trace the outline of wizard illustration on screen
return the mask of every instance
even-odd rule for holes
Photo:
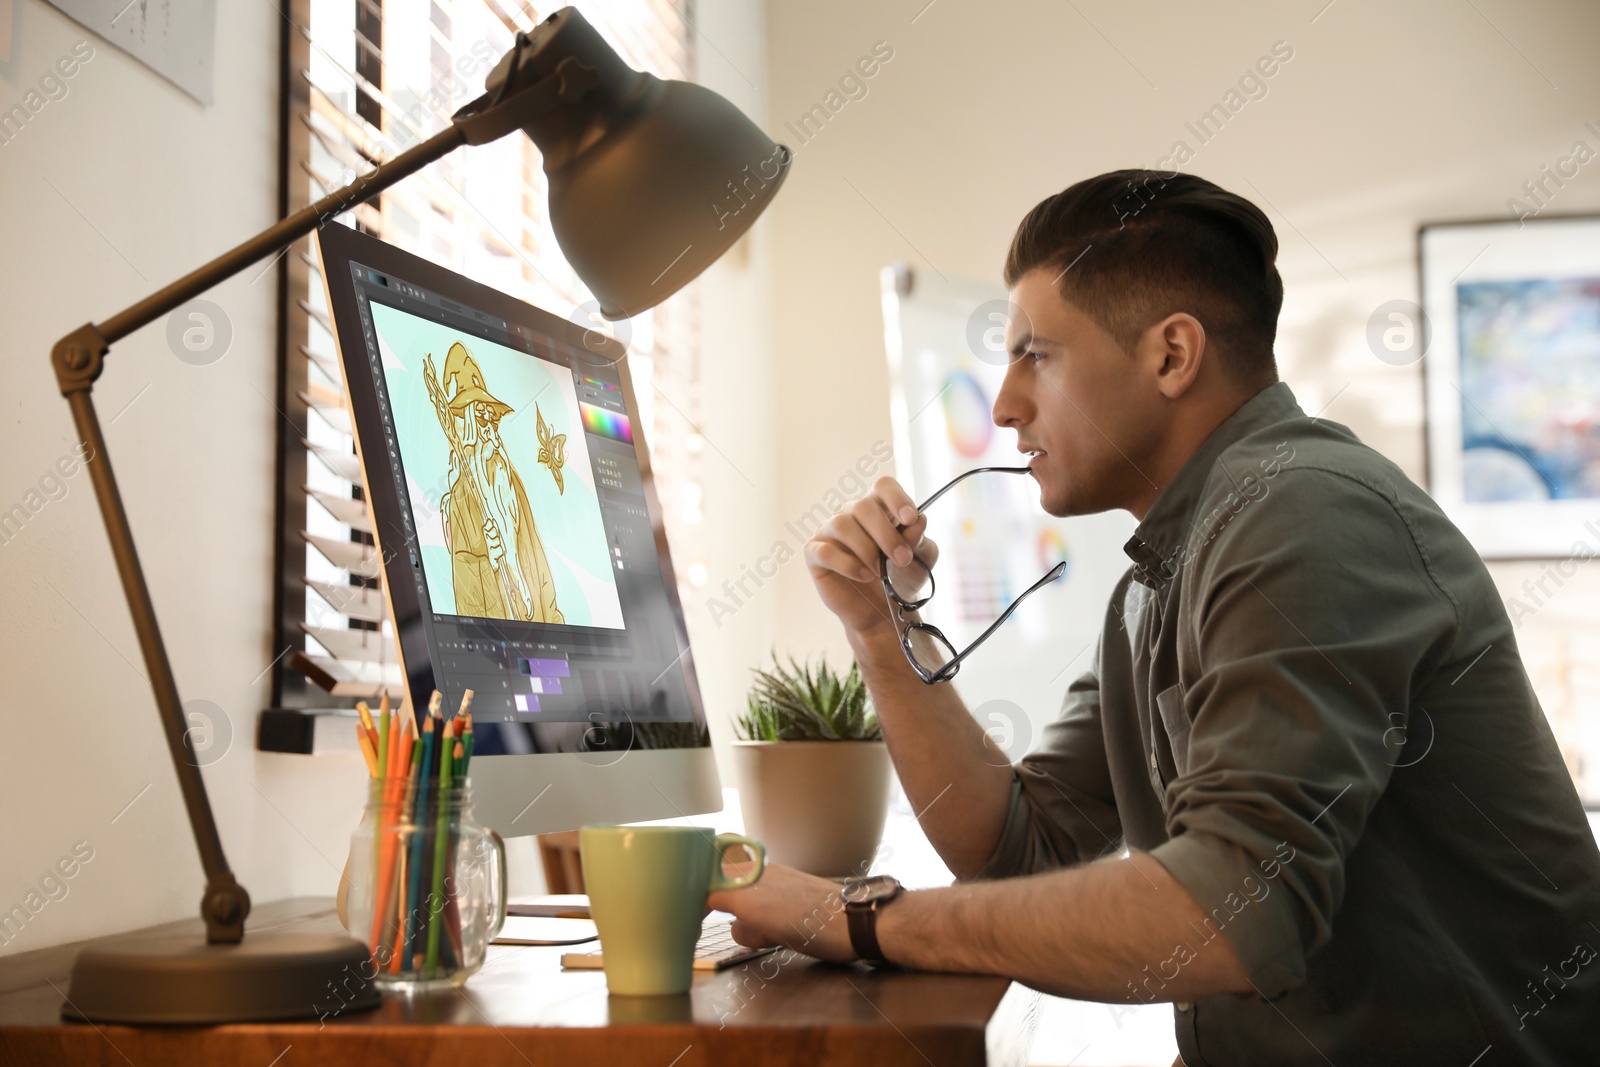
[[[436,376],[431,354],[424,360],[426,386],[451,450],[448,491],[439,504],[445,540],[451,554],[456,610],[459,615],[554,623],[564,623],[544,548],[522,481],[499,436],[500,421],[515,410],[489,393],[478,364],[459,340],[449,348],[442,375]],[[560,471],[552,461],[551,468],[559,483]]]

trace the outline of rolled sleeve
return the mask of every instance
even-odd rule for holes
[[[1206,939],[1221,932],[1264,997],[1275,997],[1305,982],[1308,958],[1329,941],[1345,887],[1345,864],[1393,771],[1384,744],[1385,732],[1408,721],[1413,683],[1450,653],[1454,608],[1435,583],[1408,527],[1381,485],[1368,485],[1327,470],[1286,470],[1268,495],[1245,508],[1179,579],[1200,607],[1178,641],[1185,709],[1190,724],[1187,766],[1166,790],[1168,840],[1150,851],[1206,912]]]
[[[997,846],[976,879],[997,878],[1036,873],[1093,859],[1117,847],[1121,834],[1101,725],[1098,677],[1090,670],[1068,686],[1060,718],[1046,729],[1043,744],[1014,766],[1008,812]]]

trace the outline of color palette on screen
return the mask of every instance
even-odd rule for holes
[[[579,407],[585,431],[625,443],[632,444],[633,440],[630,421],[625,414],[580,402]]]
[[[614,384],[591,378],[586,377],[582,380],[588,386],[620,395],[620,390],[618,386]]]

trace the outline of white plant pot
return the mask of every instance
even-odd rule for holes
[[[865,876],[881,839],[890,795],[892,764],[882,741],[734,741],[732,751],[746,833],[765,844],[769,860],[825,877]]]

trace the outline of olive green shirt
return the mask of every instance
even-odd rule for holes
[[[1284,383],[1263,389],[1221,425],[1164,489],[1126,547],[1135,564],[1112,595],[1093,670],[1074,681],[1040,748],[1016,765],[1009,814],[984,877],[1003,877],[1076,864],[1129,847],[1150,852],[1189,892],[1209,918],[1126,981],[1129,999],[1167,1002],[1166,986],[1205,943],[1220,935],[1242,961],[1257,992],[1175,1003],[1178,1044],[1186,1065],[1600,1064],[1600,852],[1520,659],[1505,607],[1477,553],[1428,496],[1343,426],[1306,417]]]

